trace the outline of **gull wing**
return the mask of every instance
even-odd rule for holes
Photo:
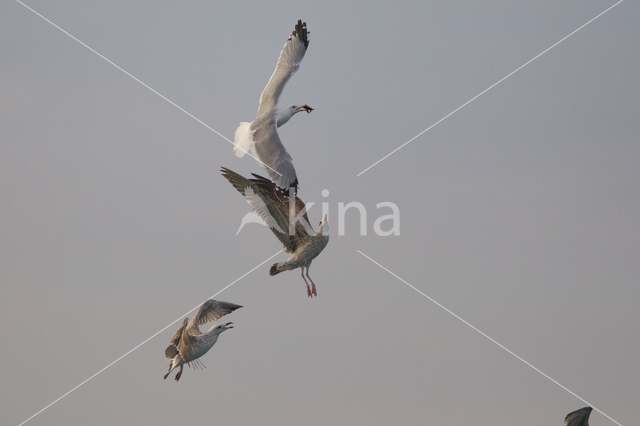
[[[189,325],[181,334],[179,342],[176,346],[179,353],[186,364],[193,360],[193,345],[196,339],[190,334],[189,329],[191,325],[190,323]],[[196,327],[197,334],[201,334],[199,330],[197,330],[197,325]]]
[[[293,253],[306,240],[315,233],[309,222],[304,203],[296,195],[295,200],[295,215],[302,219],[295,222],[294,235],[289,235],[289,199],[284,192],[268,179],[254,174],[254,179],[247,179],[232,171],[223,167],[222,174],[252,205],[257,213],[281,242],[288,253]]]
[[[265,113],[271,113],[276,106],[283,89],[287,82],[299,68],[299,66],[306,52],[309,43],[306,22],[304,23],[299,19],[294,30],[282,49],[275,69],[270,79],[261,95],[258,111],[258,117]]]
[[[240,308],[243,306],[227,302],[209,299],[202,305],[196,314],[192,319],[187,330],[190,331],[192,327],[196,328],[200,325],[215,321],[225,315],[229,314],[235,310]]]
[[[254,183],[269,193],[272,193],[280,202],[284,206],[289,210],[289,195],[287,191],[277,187],[273,182],[259,175],[252,173],[253,179],[248,179],[253,183]],[[296,216],[300,217],[300,213],[304,210],[301,217],[304,219],[303,228],[308,235],[316,233],[312,229],[306,210],[306,205],[296,194],[295,199],[295,212]]]
[[[186,327],[188,322],[188,318],[185,318],[180,327],[174,336],[171,340],[169,345],[165,351],[165,356],[167,360],[171,361],[175,356],[179,354],[179,351],[177,347],[179,344],[182,334]]]
[[[251,132],[253,143],[251,146],[254,156],[259,160],[259,164],[271,179],[281,188],[287,188],[291,186],[297,187],[298,181],[295,169],[293,165],[292,158],[286,150],[279,137],[276,126],[275,117],[264,118],[258,117],[251,125]]]
[[[291,186],[297,189],[298,181],[291,157],[283,145],[277,133],[276,105],[284,87],[288,81],[298,69],[309,43],[306,24],[299,20],[292,34],[288,39],[281,52],[275,69],[261,96],[256,120],[251,123],[242,122],[236,131],[234,139],[234,154],[241,158],[250,148],[253,155],[271,179],[281,188],[287,188]]]
[[[248,201],[256,213],[268,227],[282,234],[286,232],[280,227],[278,223],[275,219],[271,214],[268,207],[261,196],[255,193],[252,186],[245,187],[245,196]]]
[[[592,408],[590,407],[585,407],[568,414],[565,419],[565,425],[570,426],[588,426],[588,421]]]

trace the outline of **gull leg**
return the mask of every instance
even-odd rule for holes
[[[181,365],[180,368],[179,372],[176,374],[175,379],[176,381],[180,381],[179,380],[183,371],[183,365]]]
[[[312,293],[309,285],[304,276],[304,266],[302,266],[301,269],[301,275],[306,284],[307,288],[308,297],[312,297]]]
[[[316,296],[317,298],[316,287],[314,283],[310,277],[309,274],[309,269],[307,266],[307,276],[311,282],[312,284],[312,294]]]
[[[176,368],[177,368],[177,365],[174,365],[174,363],[172,360],[170,363],[168,372],[164,375],[164,380],[166,380],[166,379],[172,371]]]

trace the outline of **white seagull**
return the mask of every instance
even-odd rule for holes
[[[592,407],[585,407],[570,413],[567,415],[564,422],[566,426],[588,426],[588,421],[590,414],[592,411]]]
[[[269,176],[279,187],[285,189],[292,186],[297,192],[298,181],[291,157],[283,145],[277,133],[277,128],[284,124],[297,113],[303,111],[309,113],[314,109],[306,105],[299,106],[294,105],[282,110],[276,108],[278,100],[285,85],[298,69],[307,49],[309,42],[306,24],[299,20],[292,34],[288,39],[281,52],[275,70],[261,95],[256,119],[252,122],[242,122],[236,130],[234,140],[234,152],[237,157],[241,157],[250,151]]]
[[[326,215],[319,225],[316,233],[311,226],[306,212],[305,203],[296,196],[290,212],[289,197],[285,191],[279,188],[271,181],[263,177],[253,174],[254,179],[247,179],[232,171],[223,167],[222,174],[250,203],[256,212],[281,242],[288,253],[292,254],[286,262],[277,263],[271,266],[269,273],[272,276],[284,271],[301,268],[301,275],[307,286],[307,293],[308,297],[317,296],[316,287],[309,275],[309,268],[313,259],[317,257],[327,245],[329,240],[329,229]],[[311,283],[311,288],[304,275],[305,267],[307,277]]]
[[[180,369],[175,378],[176,382],[180,379],[183,369],[184,364],[194,363],[194,368],[199,366],[204,367],[198,359],[209,351],[213,346],[222,332],[233,327],[231,322],[224,324],[216,324],[206,333],[201,333],[198,326],[210,322],[215,321],[223,316],[243,306],[222,301],[218,301],[210,299],[204,302],[190,323],[186,317],[181,326],[175,334],[165,352],[166,359],[170,361],[169,371],[164,377],[165,381],[172,370],[179,367]]]

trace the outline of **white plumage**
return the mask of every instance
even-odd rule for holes
[[[284,124],[297,113],[303,111],[310,113],[313,109],[306,105],[299,106],[294,105],[282,110],[277,109],[277,103],[284,87],[288,81],[298,69],[309,44],[306,24],[299,20],[292,34],[288,39],[281,51],[277,65],[268,83],[262,93],[256,119],[252,122],[242,122],[237,129],[234,138],[234,154],[240,158],[250,151],[271,179],[281,188],[295,187],[297,191],[298,180],[291,157],[282,143],[276,129]]]

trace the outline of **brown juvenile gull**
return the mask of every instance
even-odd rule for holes
[[[570,426],[588,426],[588,421],[590,414],[592,410],[592,407],[585,407],[570,413],[565,417],[565,425]]]
[[[166,359],[170,361],[169,371],[164,377],[165,381],[172,370],[179,367],[180,369],[175,378],[176,382],[180,379],[183,369],[184,364],[194,363],[194,367],[203,366],[198,359],[210,350],[216,342],[220,334],[224,331],[233,327],[231,322],[224,324],[216,324],[206,333],[201,333],[198,326],[210,322],[215,321],[223,316],[243,306],[222,301],[218,301],[210,299],[204,302],[190,323],[186,317],[181,326],[175,334],[165,352]]]
[[[295,211],[290,211],[289,198],[286,192],[279,188],[271,181],[253,173],[254,179],[247,179],[232,171],[223,167],[222,174],[250,203],[255,211],[263,220],[284,246],[286,251],[292,255],[286,262],[276,263],[270,268],[269,274],[272,276],[284,271],[301,268],[301,275],[307,286],[308,297],[317,296],[316,287],[309,275],[309,268],[312,261],[322,252],[329,240],[329,229],[326,215],[319,225],[317,232],[313,231],[308,218],[304,202],[295,196],[295,203],[291,206]],[[307,277],[311,283],[311,288],[304,275],[305,267]]]
[[[234,138],[234,152],[237,157],[241,157],[250,151],[272,180],[281,188],[293,187],[297,191],[298,181],[291,157],[283,145],[278,135],[277,128],[283,125],[295,114],[302,111],[309,113],[314,109],[306,105],[299,106],[293,105],[283,110],[276,108],[278,100],[285,85],[298,69],[307,49],[309,42],[306,24],[299,20],[292,34],[288,39],[281,52],[275,70],[261,95],[256,119],[252,122],[242,122],[237,129]]]

